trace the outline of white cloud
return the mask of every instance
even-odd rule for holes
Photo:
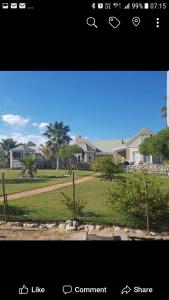
[[[48,124],[50,123],[42,122],[37,126],[41,129],[45,129],[46,127],[46,126],[50,125]]]
[[[1,116],[3,121],[6,123],[8,123],[10,125],[15,126],[13,125],[20,126],[25,126],[29,121],[29,119],[28,118],[24,118],[21,116],[20,115],[6,114],[7,115],[3,115]]]
[[[28,143],[26,142],[31,141],[37,145],[44,144],[46,142],[46,138],[41,135],[28,134],[14,133],[13,134],[6,136],[8,135],[0,135],[0,142],[2,139],[11,138],[12,138],[19,143]]]
[[[45,127],[49,125],[49,123],[43,122],[42,122],[38,124],[39,123],[35,122],[31,124],[35,127],[38,127],[39,129],[43,129],[43,130],[47,128]]]

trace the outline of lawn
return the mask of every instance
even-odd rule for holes
[[[4,172],[5,180],[5,190],[6,194],[10,194],[12,193],[30,190],[55,184],[65,182],[72,180],[72,178],[70,177],[64,177],[62,176],[68,172],[65,170],[39,170],[33,179],[31,178],[26,177],[20,178],[21,176],[20,177],[21,170],[8,170],[10,169],[2,170],[1,168],[0,173],[0,195],[2,195],[2,172]],[[75,173],[76,178],[81,178],[79,177],[91,175],[94,173],[91,171],[76,170]]]
[[[115,225],[133,227],[144,228],[146,223],[146,219],[139,220],[133,219],[124,215],[120,214],[115,211],[111,214],[110,212],[105,204],[105,201],[107,197],[106,192],[111,183],[103,180],[99,178],[96,178],[86,183],[83,183],[76,185],[76,195],[81,199],[87,200],[87,204],[82,217],[81,218],[81,222],[85,222],[93,224],[100,224]],[[63,197],[60,190],[56,190],[51,192],[39,194],[32,197],[17,200],[13,200],[9,201],[9,212],[11,220],[37,221],[41,222],[52,221],[64,221],[71,218],[70,212],[67,209],[63,203]],[[159,215],[151,229],[161,230],[165,230],[169,229],[169,212],[164,212],[162,219]],[[72,187],[67,187],[61,190],[68,195],[72,194]],[[164,179],[166,187],[169,188],[169,179]],[[0,208],[1,213],[0,217],[2,220],[3,216],[2,204],[1,203]]]

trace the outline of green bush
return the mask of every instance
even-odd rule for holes
[[[122,172],[122,168],[121,161],[119,158],[101,157],[99,157],[93,162],[92,166],[92,170],[94,171],[101,172],[102,176],[103,175],[106,180],[110,180],[111,181],[113,179],[115,174]]]
[[[149,174],[141,172],[135,172],[128,177],[123,180],[114,180],[111,188],[107,191],[108,197],[106,203],[113,211],[115,210],[134,217],[138,217],[145,218],[146,221],[147,231],[149,231],[150,223],[154,218],[158,212],[165,210],[169,208],[169,191],[166,191],[163,187],[163,180],[157,175],[153,174]]]
[[[88,202],[83,200],[77,199],[74,201],[73,198],[67,195],[63,192],[60,193],[62,194],[64,198],[63,203],[67,206],[68,210],[70,210],[71,213],[73,218],[77,218],[81,216],[84,208],[85,208],[85,207],[87,203]]]

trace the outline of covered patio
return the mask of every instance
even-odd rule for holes
[[[22,159],[28,156],[32,156],[35,157],[35,154],[36,150],[32,149],[32,148],[25,145],[21,145],[17,147],[10,150],[10,169],[19,169],[23,167],[23,165],[21,161],[19,160]]]

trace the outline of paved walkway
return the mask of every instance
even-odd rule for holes
[[[9,194],[8,196],[8,200],[12,200],[17,199],[28,197],[42,193],[49,192],[51,191],[60,189],[65,187],[70,186],[72,185],[72,181],[70,181],[68,182],[62,183],[48,186],[34,189],[28,191],[18,192],[20,193]],[[100,174],[98,173],[95,174],[90,176],[83,177],[79,179],[75,180],[75,184],[85,183],[86,182],[90,181]],[[1,202],[3,199],[2,195],[0,198]]]

